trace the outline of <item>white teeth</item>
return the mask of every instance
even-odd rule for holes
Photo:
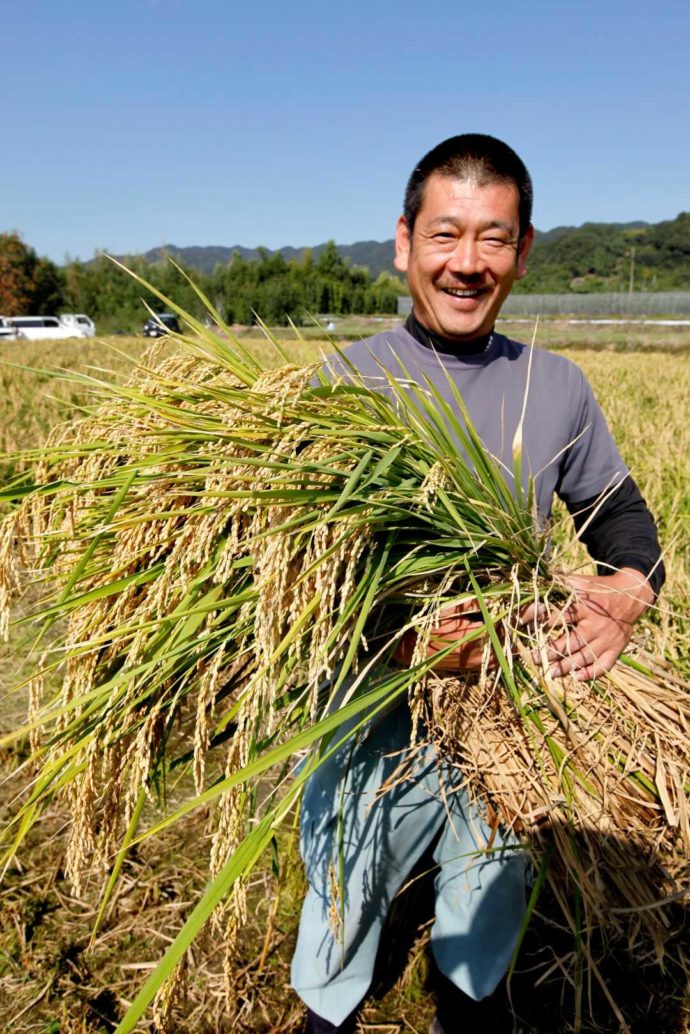
[[[447,293],[453,296],[461,298],[469,298],[476,297],[482,292],[478,289],[472,290],[467,290],[444,288],[445,293]]]

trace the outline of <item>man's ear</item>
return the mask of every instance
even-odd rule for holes
[[[527,267],[526,263],[527,257],[534,239],[534,229],[531,223],[527,230],[523,236],[518,247],[517,260],[517,272],[516,279],[521,279],[527,274]]]
[[[401,215],[396,223],[395,252],[394,265],[400,272],[407,272],[411,241],[405,217]]]

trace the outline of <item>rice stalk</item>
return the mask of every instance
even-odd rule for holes
[[[459,767],[472,795],[531,848],[536,864],[549,856],[547,875],[571,925],[627,939],[632,950],[651,940],[660,958],[671,922],[669,904],[687,889],[690,696],[685,682],[652,660],[623,663],[592,685],[553,681],[530,661],[544,643],[541,631],[521,628],[518,611],[537,595],[559,605],[567,595],[549,571],[547,533],[534,518],[530,493],[519,499],[472,429],[459,396],[454,410],[427,386],[405,394],[391,378],[392,403],[350,376],[331,384],[317,366],[264,371],[242,347],[190,320],[192,332],[180,353],[153,366],[144,360],[125,386],[92,380],[97,401],[76,428],[59,430],[33,457],[34,469],[2,493],[16,504],[0,526],[0,628],[8,627],[9,598],[28,577],[39,599],[28,620],[39,622],[39,639],[59,635],[32,677],[31,715],[5,742],[31,734],[39,772],[0,839],[7,866],[20,849],[23,838],[57,794],[69,799],[73,819],[66,864],[77,889],[89,874],[110,872],[101,915],[140,820],[144,799],[165,803],[170,781],[191,780],[189,800],[142,835],[153,835],[197,807],[214,805],[209,888],[119,1028],[129,1031],[178,965],[202,924],[229,899],[241,919],[243,881],[293,806],[309,773],[342,743],[337,730],[351,719],[355,730],[407,694],[421,734],[430,734],[443,757]],[[498,667],[464,681],[437,676],[422,644],[443,607],[476,597]],[[408,669],[395,664],[395,647],[410,629],[419,632],[417,651]],[[261,776],[278,767],[293,773],[260,798]],[[331,704],[345,680],[353,680],[345,705],[334,715]],[[309,750],[307,765],[296,774],[291,763]],[[582,900],[581,924],[570,906],[573,894]]]

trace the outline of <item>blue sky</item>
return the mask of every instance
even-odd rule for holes
[[[277,3],[272,0],[121,0],[107,4],[92,0],[4,0],[2,18],[0,231],[16,230],[39,252],[61,262],[70,257],[90,258],[96,249],[129,254],[162,244],[312,245],[333,237],[339,243],[392,237],[406,178],[419,157],[443,138],[463,131],[488,132],[507,140],[525,160],[535,180],[535,225],[541,229],[587,221],[662,220],[690,208],[690,4],[685,0],[653,4],[626,0],[429,4],[421,0]]]

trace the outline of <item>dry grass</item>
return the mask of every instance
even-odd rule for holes
[[[588,322],[577,322],[563,318],[544,318],[539,321],[538,340],[541,347],[560,349],[575,349],[580,352],[586,351],[620,353],[661,353],[687,356],[690,351],[690,326],[666,326],[651,320],[647,323],[622,321],[612,324]],[[498,329],[508,336],[521,341],[531,341],[533,320],[499,320]]]
[[[52,426],[61,421],[71,419],[88,398],[88,392],[81,385],[51,375],[51,371],[75,371],[99,376],[99,371],[106,370],[117,377],[125,375],[130,366],[126,355],[137,357],[145,347],[141,338],[110,338],[107,344],[97,339],[51,342],[3,342],[0,366],[0,396],[2,400],[2,420],[0,424],[0,451],[4,453],[40,444]]]
[[[123,870],[119,891],[92,945],[90,941],[99,901],[96,886],[88,886],[78,898],[65,877],[61,862],[65,845],[59,817],[29,846],[24,865],[8,874],[0,894],[0,948],[0,1030],[82,1034],[113,1031],[122,1013],[180,927],[208,874],[198,858],[208,837],[205,814],[188,823],[183,833],[170,833],[151,848],[143,846],[131,852]],[[248,888],[252,899],[251,919],[239,939],[233,961],[233,996],[226,997],[222,932],[209,929],[188,952],[184,995],[173,1003],[166,1029],[184,1034],[261,1034],[279,1030],[296,1034],[302,1022],[302,1006],[287,994],[294,914],[291,909],[300,892],[294,877],[280,900],[275,900],[273,876],[269,870],[256,874]],[[140,1030],[160,1029],[154,1024],[145,1023]]]

